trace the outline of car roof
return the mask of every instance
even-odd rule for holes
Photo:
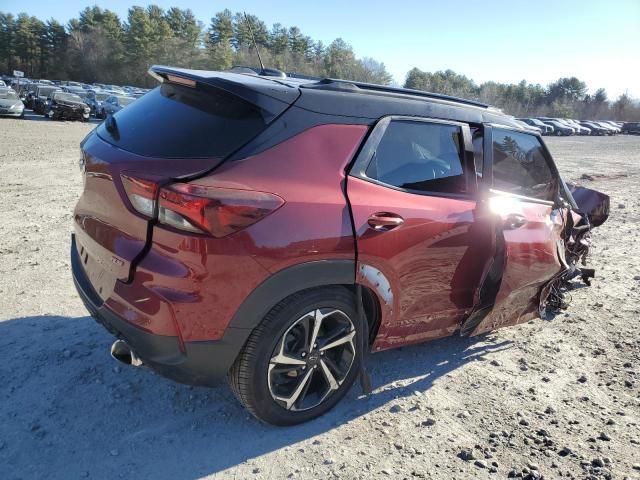
[[[512,117],[493,107],[476,101],[422,91],[337,79],[324,79],[263,76],[252,73],[241,73],[185,69],[154,65],[149,70],[150,74],[159,79],[165,79],[172,75],[224,88],[231,93],[242,92],[241,97],[247,98],[246,90],[254,90],[262,95],[290,103],[295,102],[296,107],[310,110],[317,113],[350,117],[369,118],[373,121],[388,115],[430,117],[470,123],[488,123],[501,124],[525,131],[530,131]]]

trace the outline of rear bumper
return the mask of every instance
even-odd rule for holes
[[[125,340],[136,354],[145,364],[167,378],[190,385],[213,386],[223,380],[244,344],[251,330],[233,328],[228,328],[220,340],[208,341],[185,342],[183,347],[178,337],[153,334],[131,324],[107,307],[95,291],[83,268],[81,259],[76,248],[75,235],[71,237],[71,259],[73,280],[80,297],[91,315],[110,332],[117,337]]]

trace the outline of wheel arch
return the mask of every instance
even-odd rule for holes
[[[244,301],[232,318],[225,332],[225,337],[235,339],[236,348],[235,357],[239,354],[252,331],[260,324],[269,311],[284,299],[301,291],[306,290],[334,286],[342,286],[355,295],[355,274],[356,262],[352,260],[318,260],[292,266],[275,273],[258,286]],[[364,310],[369,324],[369,344],[372,344],[377,335],[381,319],[381,310],[378,297],[368,286],[362,285]]]
[[[291,295],[306,289],[335,285],[353,286],[355,281],[355,260],[318,260],[295,265],[276,272],[265,280],[248,295],[232,318],[227,328],[253,330],[262,320],[267,313],[278,303]]]

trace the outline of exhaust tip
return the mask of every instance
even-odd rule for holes
[[[123,340],[116,340],[112,345],[110,351],[111,356],[116,360],[127,365],[134,366],[141,366],[143,362],[131,349],[129,345]]]

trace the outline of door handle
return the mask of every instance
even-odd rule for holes
[[[387,212],[378,212],[373,214],[369,217],[367,222],[370,227],[377,231],[388,231],[399,226],[404,223],[404,219],[400,216],[396,214]]]
[[[516,214],[508,215],[504,222],[503,228],[506,230],[512,230],[517,229],[527,224],[527,220],[524,216]]]

